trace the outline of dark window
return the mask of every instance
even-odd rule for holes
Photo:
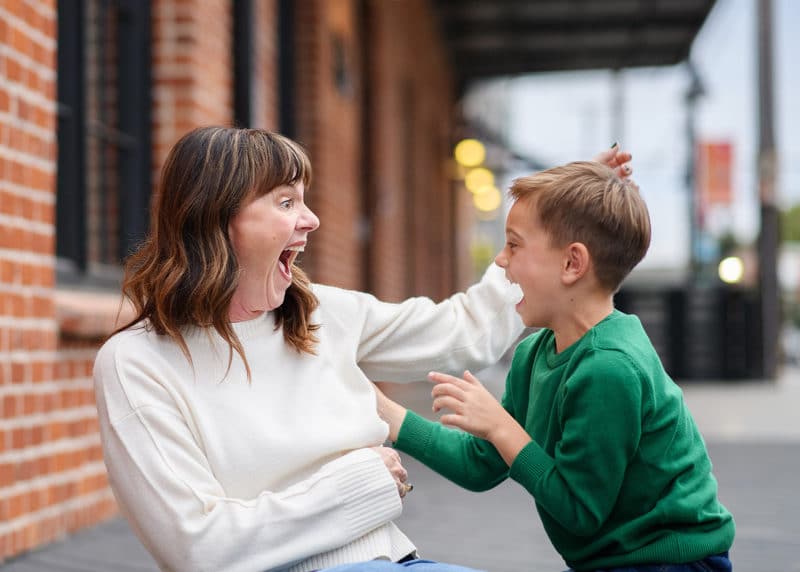
[[[236,0],[233,4],[233,19],[234,23],[233,46],[234,94],[234,121],[237,126],[244,127],[251,127],[253,116],[252,109],[253,99],[252,95],[253,65],[253,47],[254,7],[251,0]]]
[[[58,140],[56,245],[59,282],[115,283],[120,277],[121,262],[143,238],[147,229],[151,187],[150,98],[150,3],[143,0],[58,0]]]
[[[278,0],[278,72],[279,128],[280,132],[291,138],[296,137],[295,99],[297,95],[295,89],[295,29],[296,7],[295,0]]]

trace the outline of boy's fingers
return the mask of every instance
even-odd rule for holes
[[[433,382],[438,384],[445,383],[449,383],[458,386],[460,386],[466,383],[463,379],[450,375],[438,372],[430,372],[428,375],[428,379]]]
[[[465,395],[464,391],[460,388],[450,383],[441,383],[434,386],[431,391],[431,395],[434,399],[439,397],[450,396],[460,400],[464,399]]]
[[[464,372],[464,377],[465,379],[473,384],[482,385],[480,381],[469,371],[468,370]]]
[[[448,427],[455,427],[461,429],[463,429],[462,425],[460,421],[460,416],[455,414],[449,414],[441,416],[440,421],[441,424]]]
[[[450,396],[441,396],[433,400],[432,408],[433,412],[437,412],[443,409],[448,409],[452,411],[457,413],[461,413],[461,407],[462,403],[458,400]]]

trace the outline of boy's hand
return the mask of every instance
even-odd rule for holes
[[[524,428],[510,415],[494,397],[469,371],[465,371],[464,379],[437,372],[430,372],[428,378],[436,384],[432,391],[434,413],[446,407],[453,412],[441,416],[440,420],[443,425],[456,427],[492,443],[510,467],[517,455],[532,440]]]
[[[592,160],[604,164],[613,169],[618,176],[625,178],[630,177],[633,171],[630,163],[632,156],[630,152],[624,151],[615,143],[612,147],[597,154]]]
[[[433,398],[433,411],[438,412],[443,409],[447,409],[453,412],[441,416],[440,421],[444,425],[456,427],[479,437],[490,441],[493,433],[510,415],[495,398],[469,371],[464,371],[464,379],[437,372],[428,373],[428,378],[436,384],[433,388],[431,394]]]

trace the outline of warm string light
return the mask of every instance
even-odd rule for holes
[[[468,138],[459,142],[454,149],[454,156],[457,164],[465,170],[464,179],[464,185],[472,193],[473,203],[478,212],[486,214],[494,212],[499,208],[502,202],[502,195],[495,185],[495,177],[491,170],[482,165],[486,157],[486,151],[484,146],[478,139]]]

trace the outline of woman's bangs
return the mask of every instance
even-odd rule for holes
[[[311,169],[310,162],[306,154],[300,147],[286,139],[278,136],[270,140],[259,162],[261,164],[257,171],[256,177],[258,181],[256,185],[256,193],[261,196],[270,192],[278,187],[286,185],[295,185],[302,182],[305,188],[309,186],[311,178]]]

